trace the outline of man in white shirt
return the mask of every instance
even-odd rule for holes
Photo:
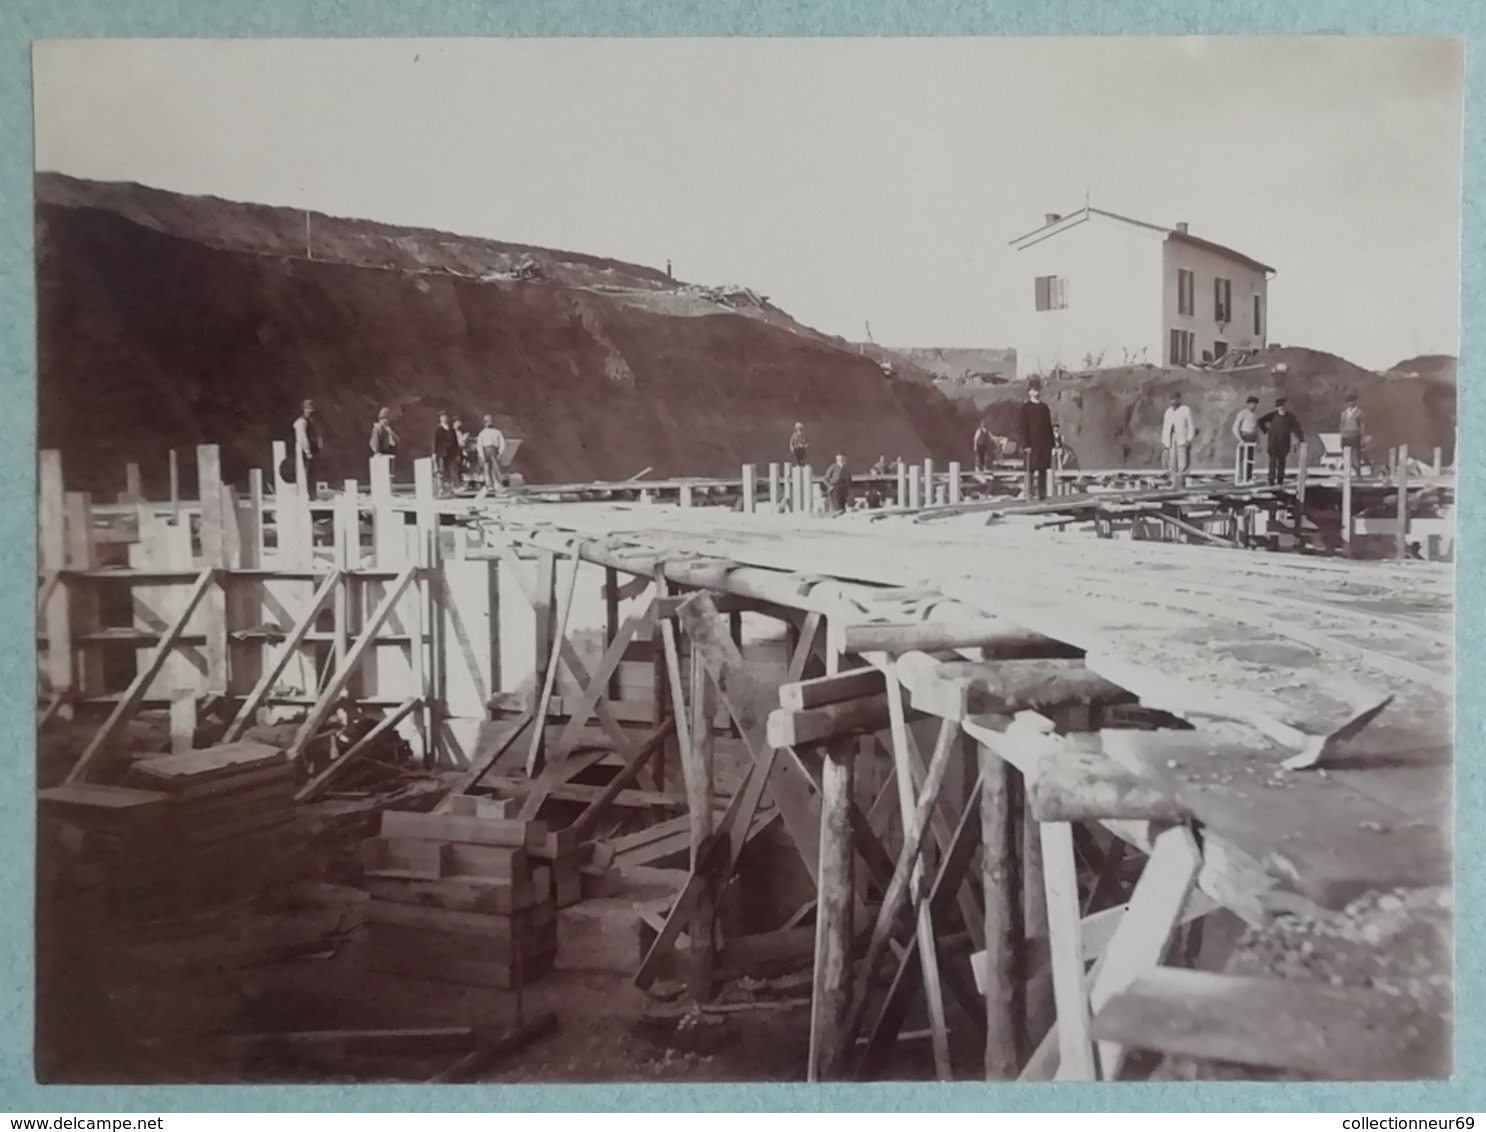
[[[1260,433],[1257,410],[1260,398],[1250,395],[1234,420],[1232,432],[1237,442],[1236,473],[1236,482],[1242,484],[1251,483],[1254,477],[1255,454]]]
[[[304,400],[302,407],[302,413],[294,422],[294,466],[298,481],[306,486],[306,491],[313,491],[321,448],[321,440],[312,400]]]
[[[477,445],[483,477],[487,490],[494,490],[501,485],[500,458],[505,443],[503,433],[495,427],[492,416],[487,415],[483,417],[482,428],[477,437]]]
[[[1190,468],[1191,446],[1197,434],[1190,408],[1183,405],[1180,392],[1172,392],[1171,404],[1164,414],[1162,429],[1162,442],[1166,455],[1166,464],[1174,488],[1180,489],[1185,487],[1185,479]]]

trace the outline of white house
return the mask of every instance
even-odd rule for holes
[[[1135,364],[1176,365],[1215,359],[1230,350],[1263,347],[1267,330],[1267,281],[1275,269],[1235,250],[1190,234],[1184,222],[1170,228],[1087,207],[1070,215],[1048,214],[1042,227],[1010,242],[1015,251],[1016,275],[1014,293],[1018,376]]]

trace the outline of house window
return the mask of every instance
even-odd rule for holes
[[[1218,323],[1223,324],[1230,322],[1232,318],[1231,285],[1231,280],[1218,278],[1214,280],[1215,318]]]
[[[1195,332],[1173,329],[1170,332],[1170,365],[1187,365],[1192,361],[1195,345]]]
[[[1040,311],[1063,309],[1067,308],[1066,279],[1056,276],[1042,276],[1035,279],[1035,310]]]
[[[1262,315],[1263,297],[1256,293],[1253,297],[1253,332],[1255,336],[1262,336]]]
[[[1190,316],[1195,313],[1195,276],[1193,272],[1185,269],[1178,269],[1178,315]]]

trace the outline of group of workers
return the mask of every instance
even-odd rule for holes
[[[451,421],[449,413],[440,413],[433,437],[432,448],[440,492],[450,494],[461,487],[470,475],[475,475],[487,490],[497,490],[504,485],[501,463],[507,440],[490,415],[484,415],[479,433],[471,433],[458,418]],[[293,454],[282,471],[286,478],[313,485],[323,470],[323,440],[313,400],[305,400],[293,426]],[[371,457],[395,458],[401,442],[392,424],[391,409],[382,407],[372,426],[369,441]]]
[[[1284,396],[1276,397],[1273,409],[1260,416],[1258,396],[1250,395],[1234,419],[1232,433],[1238,445],[1238,475],[1241,483],[1253,480],[1255,457],[1261,436],[1265,437],[1268,460],[1267,483],[1275,486],[1284,482],[1291,450],[1306,439],[1304,430],[1298,419],[1290,410]],[[1183,488],[1191,466],[1191,448],[1198,434],[1190,407],[1184,404],[1180,392],[1173,392],[1162,423],[1162,445],[1165,455],[1165,465],[1174,487]],[[1343,458],[1354,473],[1361,474],[1364,419],[1355,392],[1347,395],[1340,420],[1339,437]]]

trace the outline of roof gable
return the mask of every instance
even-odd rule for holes
[[[1095,218],[1113,221],[1149,232],[1162,234],[1167,240],[1207,250],[1266,274],[1276,274],[1276,269],[1236,250],[1173,228],[1142,221],[1104,210],[1086,206],[1077,212],[1064,216],[1031,232],[1010,241],[1010,245],[1017,250],[1022,250],[1046,239],[1051,238]]]

